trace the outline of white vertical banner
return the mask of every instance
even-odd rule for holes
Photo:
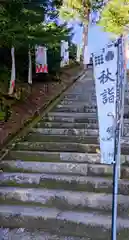
[[[60,66],[63,67],[64,67],[64,66],[69,64],[69,49],[68,42],[66,41],[61,41],[61,61]]]
[[[76,61],[79,62],[80,62],[81,58],[81,47],[78,43],[77,48]]]
[[[29,64],[28,69],[28,83],[31,84],[32,84],[32,58],[30,49],[29,48],[28,55]]]
[[[88,47],[88,46],[89,45],[85,46],[84,55],[83,64],[86,65],[90,63],[90,55]]]
[[[36,73],[48,73],[47,57],[47,48],[42,46],[36,46],[35,49],[35,59],[36,69]]]
[[[11,73],[11,77],[9,91],[9,95],[12,95],[15,87],[16,74],[15,63],[15,50],[13,46],[11,49],[12,66]]]
[[[114,160],[115,136],[116,105],[117,85],[117,63],[118,57],[117,50],[117,46],[114,42],[107,46],[97,54],[98,53],[95,53],[93,59],[94,69],[94,73],[96,88],[97,104],[98,110],[99,132],[100,145],[101,155],[101,163],[108,164],[112,164]]]

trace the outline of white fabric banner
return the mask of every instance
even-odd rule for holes
[[[114,160],[114,151],[115,135],[114,133],[115,129],[116,107],[116,90],[117,82],[117,57],[118,57],[116,44],[112,43],[111,44],[107,46],[101,51],[97,54],[95,52],[93,59],[94,69],[94,73],[96,88],[97,104],[98,110],[99,132],[100,143],[101,157],[101,162],[105,164],[112,164]]]
[[[32,61],[31,52],[29,49],[28,54],[29,63],[28,76],[28,83],[31,84],[32,84]]]
[[[89,51],[88,46],[85,46],[84,56],[83,63],[85,64],[89,64],[90,62],[90,55]]]
[[[65,67],[64,66],[69,64],[69,49],[68,42],[66,41],[61,41],[61,67]]]
[[[47,58],[47,48],[45,47],[40,46],[36,46],[35,49],[35,55],[36,69],[36,73],[48,73]]]
[[[77,50],[76,61],[79,62],[80,62],[81,58],[81,46],[79,45],[77,45]]]
[[[12,95],[15,87],[16,74],[15,63],[15,50],[13,46],[11,49],[12,66],[11,73],[11,77],[9,91],[9,95]]]

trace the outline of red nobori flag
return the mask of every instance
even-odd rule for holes
[[[47,51],[46,47],[38,46],[36,46],[35,56],[36,68],[36,73],[48,73],[47,58]]]

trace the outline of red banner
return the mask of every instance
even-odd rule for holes
[[[48,69],[47,65],[41,66],[43,65],[36,65],[36,73],[48,73]]]

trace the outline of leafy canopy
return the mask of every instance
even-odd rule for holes
[[[22,46],[29,46],[27,45],[33,46],[36,44],[40,44],[45,45],[51,47],[59,45],[61,40],[65,40],[70,38],[71,33],[71,29],[67,29],[65,25],[58,26],[55,22],[51,22],[45,23],[45,15],[48,14],[52,18],[56,16],[52,14],[51,8],[54,6],[54,1],[42,1],[42,4],[40,4],[40,0],[38,1],[30,0],[28,4],[23,0],[7,0],[3,3],[0,3],[0,46],[5,47],[11,47],[12,45],[18,48]]]
[[[67,21],[71,19],[77,20],[77,19],[84,23],[87,23],[89,19],[88,20],[89,14],[92,10],[93,10],[101,7],[103,2],[102,0],[83,0],[85,1],[79,0],[64,0],[62,6],[60,10],[60,17],[66,20]]]
[[[129,0],[110,0],[106,5],[103,10],[101,15],[101,19],[99,25],[103,27],[105,31],[113,33],[117,35],[123,34],[125,32],[129,30],[128,26],[129,22]]]

